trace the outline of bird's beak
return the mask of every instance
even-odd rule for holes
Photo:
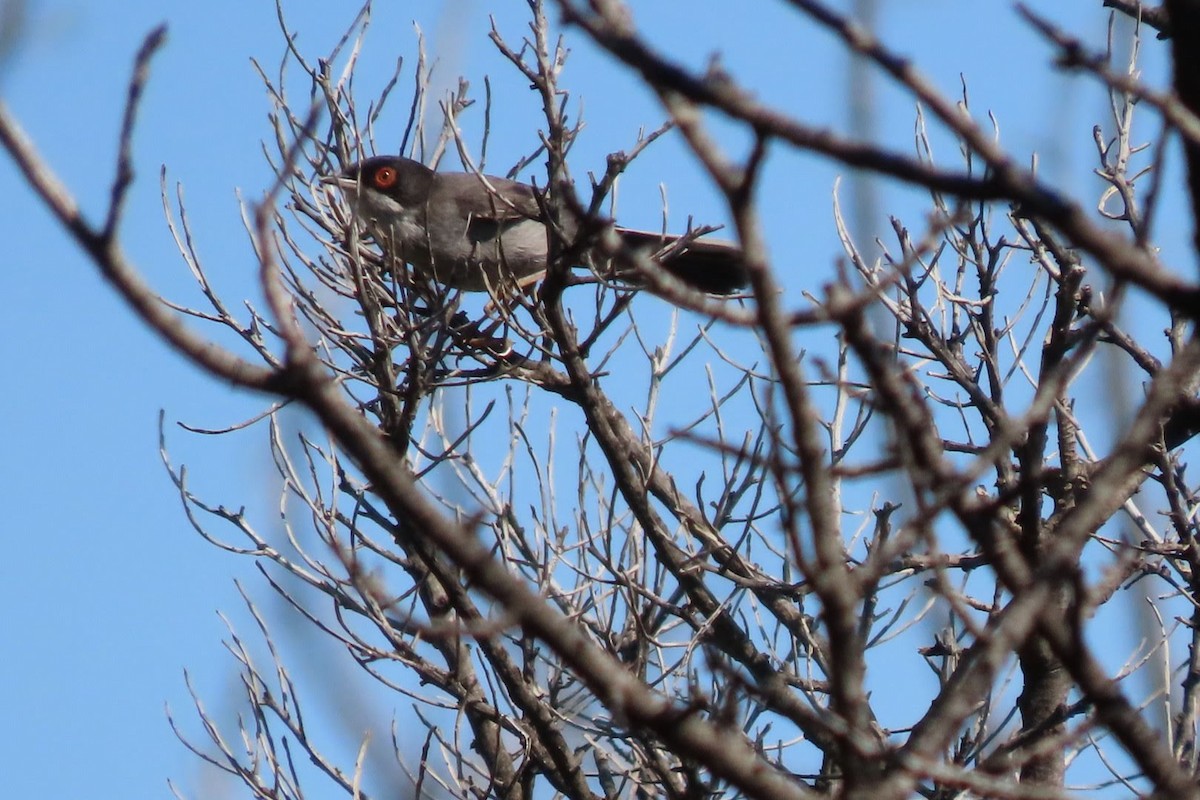
[[[353,188],[357,185],[355,179],[340,175],[327,175],[319,178],[318,182],[322,184],[336,186],[339,188]]]

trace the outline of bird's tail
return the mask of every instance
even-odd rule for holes
[[[747,278],[742,251],[736,244],[723,240],[699,238],[689,242],[683,249],[663,256],[658,261],[666,270],[693,288],[706,293],[716,295],[729,295],[737,293],[747,285]],[[618,228],[620,234],[627,245],[657,253],[678,241],[680,237],[658,233]]]

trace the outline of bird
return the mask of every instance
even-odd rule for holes
[[[399,156],[373,156],[352,164],[338,174],[324,177],[320,181],[339,188],[355,215],[386,253],[411,265],[416,275],[450,288],[471,292],[502,291],[508,286],[527,287],[541,279],[547,270],[549,247],[545,214],[534,186],[505,178],[470,172],[440,172],[412,159]],[[625,244],[652,255],[668,250],[656,263],[692,288],[711,295],[733,295],[747,285],[743,254],[736,244],[723,240],[696,238],[670,250],[681,237],[613,226]],[[602,277],[637,284],[637,275],[627,270],[618,275],[604,265],[606,260],[589,251],[585,256]],[[569,242],[577,227],[572,223],[563,226]]]

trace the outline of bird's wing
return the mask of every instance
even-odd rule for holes
[[[529,185],[503,178],[465,173],[448,173],[443,175],[438,189],[446,199],[453,204],[461,217],[503,225],[522,220],[542,220],[542,213],[534,189]]]

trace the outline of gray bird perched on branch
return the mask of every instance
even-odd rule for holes
[[[437,172],[416,161],[396,156],[377,156],[353,164],[339,175],[322,178],[322,182],[337,185],[364,226],[388,253],[412,265],[418,275],[464,291],[500,290],[504,286],[524,287],[539,280],[547,270],[549,248],[545,218],[535,187],[504,178],[461,172]],[[667,252],[655,261],[687,285],[704,293],[727,296],[743,288],[747,282],[741,250],[731,242],[697,238],[672,248],[682,237],[615,227],[625,244],[651,254]],[[626,271],[616,275],[602,266],[605,260],[590,253],[587,258],[603,277],[637,284],[637,274]],[[571,225],[565,225],[568,239],[575,234]]]

